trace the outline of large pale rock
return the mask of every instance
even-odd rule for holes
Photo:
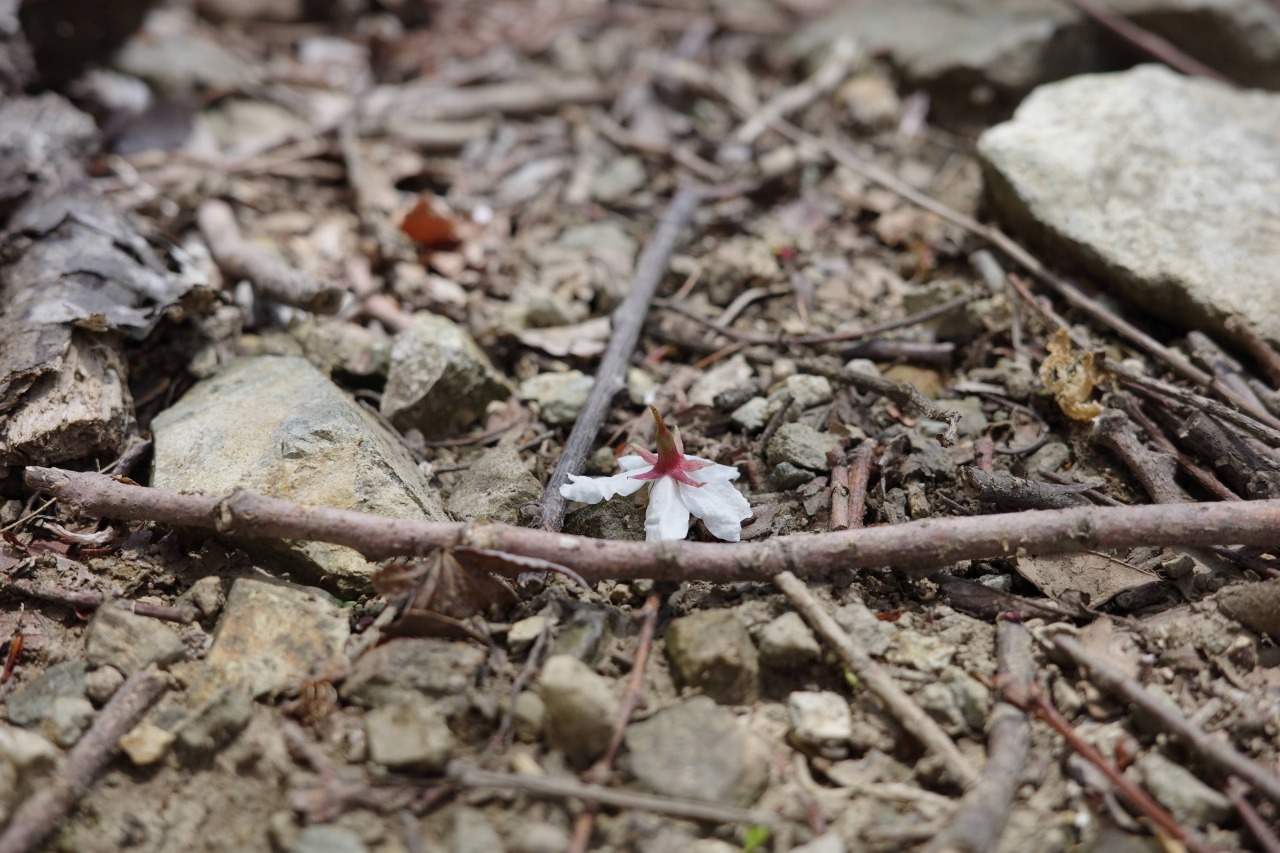
[[[152,483],[157,487],[219,493],[241,488],[306,504],[365,511],[393,517],[437,521],[448,519],[439,496],[423,479],[406,450],[373,418],[305,360],[297,357],[258,357],[234,362],[213,377],[197,384],[176,404],[154,419],[155,458]],[[275,550],[295,559],[304,574],[324,578],[343,592],[364,589],[375,566],[351,549],[321,542],[281,542]]]
[[[1012,228],[1064,254],[1143,307],[1165,319],[1191,327],[1216,329],[1232,312],[1244,315],[1273,343],[1280,343],[1280,297],[1275,276],[1280,264],[1280,95],[1237,91],[1212,82],[1184,77],[1159,66],[1143,66],[1121,74],[1085,76],[1040,88],[1023,103],[1012,120],[987,131],[978,142],[994,204]]]
[[[387,382],[381,405],[381,412],[400,430],[417,429],[428,438],[449,435],[464,430],[480,417],[489,403],[507,398],[514,390],[465,330],[445,317],[427,313],[418,313],[410,328],[398,334],[391,350]]]

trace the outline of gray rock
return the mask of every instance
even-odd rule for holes
[[[852,717],[848,701],[837,693],[797,691],[789,695],[787,705],[792,734],[798,743],[816,751],[824,757],[835,760],[843,758],[847,755],[848,745],[853,733]]]
[[[392,640],[367,652],[356,661],[341,690],[343,700],[368,708],[395,701],[407,695],[418,693],[437,700],[443,713],[450,717],[467,706],[466,692],[474,684],[477,674],[485,659],[485,651],[468,644],[440,639],[405,638]]]
[[[435,521],[448,520],[438,495],[422,478],[411,456],[373,416],[361,408],[304,359],[293,357],[261,357],[234,361],[213,377],[196,385],[175,405],[156,416],[153,486],[224,494],[238,487],[311,505],[362,510],[388,516]],[[377,568],[352,549],[325,543],[254,540],[253,545],[291,558],[313,577],[328,576],[343,590],[367,590],[369,576]]]
[[[1233,808],[1229,799],[1197,778],[1192,772],[1154,751],[1148,751],[1141,754],[1135,762],[1135,767],[1146,787],[1155,799],[1171,811],[1177,819],[1192,827],[1202,827],[1208,824],[1220,824],[1231,815]]]
[[[539,694],[546,708],[546,734],[549,747],[563,751],[572,766],[583,768],[602,755],[607,747],[618,715],[619,701],[612,691],[609,682],[582,662],[568,655],[553,655],[544,664],[539,681]]]
[[[770,390],[769,401],[766,416],[771,418],[781,408],[783,395],[790,395],[792,401],[791,414],[797,417],[804,410],[830,402],[833,398],[834,390],[830,381],[825,377],[806,374],[794,374],[775,384]]]
[[[521,505],[539,500],[542,492],[542,485],[524,466],[514,447],[502,445],[485,451],[461,476],[449,497],[445,507],[458,520],[482,520],[517,524]]]
[[[5,826],[15,807],[34,791],[43,787],[45,775],[53,769],[62,753],[47,740],[35,733],[11,726],[0,724],[0,826]]]
[[[522,831],[510,839],[510,853],[560,853],[569,847],[570,837],[567,831],[551,823],[537,822],[522,826]]]
[[[62,696],[53,700],[50,709],[41,726],[41,731],[54,743],[63,748],[69,748],[75,744],[94,718],[95,712],[92,703],[82,696]]]
[[[392,769],[416,771],[431,774],[441,774],[454,753],[454,738],[445,718],[431,703],[421,697],[413,697],[375,708],[365,714],[365,726],[370,758],[375,762]]]
[[[614,158],[593,176],[590,186],[590,196],[596,200],[606,203],[617,202],[633,194],[646,185],[648,179],[643,162],[639,156],[629,155]]]
[[[1119,74],[1080,77],[1039,89],[1019,109],[1013,119],[984,133],[978,144],[991,194],[998,211],[1014,229],[1035,236],[1101,278],[1147,310],[1173,322],[1200,329],[1222,330],[1223,321],[1234,312],[1244,315],[1273,343],[1280,343],[1280,304],[1273,275],[1280,266],[1280,240],[1257,224],[1280,218],[1280,111],[1280,95],[1232,89],[1209,81],[1181,76],[1160,66],[1144,66]]]
[[[507,638],[507,645],[508,653],[514,658],[523,657],[546,629],[550,621],[548,617],[540,615],[536,615],[518,621],[512,624],[508,631]]]
[[[1034,476],[1042,476],[1046,473],[1062,471],[1064,466],[1072,460],[1072,454],[1070,448],[1065,443],[1058,441],[1049,441],[1027,459],[1026,466],[1027,472]]]
[[[597,504],[586,505],[567,514],[563,529],[565,533],[609,540],[632,541],[645,541],[645,510],[637,506],[628,498],[616,498]]]
[[[252,700],[247,691],[240,687],[232,685],[224,685],[215,690],[201,706],[184,718],[175,729],[174,752],[185,767],[192,768],[203,764],[211,759],[214,754],[239,734],[248,724],[252,711]]]
[[[303,828],[289,849],[290,853],[367,853],[367,847],[358,834],[352,830],[342,827],[330,825],[312,825]]]
[[[755,701],[759,694],[759,665],[758,654],[745,627],[734,610],[705,610],[674,620],[666,632],[665,647],[675,681],[681,686],[701,689],[706,695],[721,704],[743,704]]]
[[[935,637],[908,628],[894,632],[892,639],[892,643],[885,653],[885,660],[891,663],[912,667],[922,672],[940,672],[948,666],[957,651],[957,647]]]
[[[222,579],[211,575],[199,579],[187,590],[178,597],[178,602],[191,604],[197,608],[203,617],[209,618],[218,614],[226,601],[226,597]]]
[[[767,422],[766,414],[769,404],[768,398],[762,397],[753,397],[733,411],[730,416],[730,421],[733,426],[753,433],[763,429]]]
[[[688,394],[689,402],[693,405],[713,406],[715,398],[724,391],[739,389],[751,381],[754,371],[744,357],[739,354],[716,365],[699,376],[690,388]]]
[[[100,666],[85,675],[85,693],[91,701],[98,705],[104,704],[113,696],[115,692],[124,682],[125,676],[121,671],[111,666]]]
[[[879,620],[862,602],[852,602],[836,609],[833,614],[836,621],[850,636],[854,643],[872,655],[877,657],[883,655],[888,648],[896,631],[895,625]]]
[[[482,415],[489,403],[506,399],[514,389],[465,330],[445,317],[427,313],[417,313],[411,327],[397,335],[391,351],[391,360],[381,407],[382,413],[400,430],[416,429],[429,438],[451,435],[466,429]]]
[[[94,666],[111,665],[128,675],[155,662],[162,666],[184,659],[186,648],[177,632],[160,620],[135,614],[113,606],[100,607],[88,628],[86,641],[88,662]]]
[[[915,696],[917,703],[939,723],[944,730],[953,737],[983,731],[991,701],[989,690],[981,683],[957,667],[948,666],[943,672],[940,680],[922,686]]]
[[[610,611],[603,606],[587,604],[572,607],[570,614],[561,627],[557,630],[552,647],[553,654],[568,655],[588,663],[593,662],[598,656],[602,641],[608,632],[608,618]]]
[[[450,853],[502,853],[505,847],[500,836],[490,821],[480,810],[464,806],[460,806],[454,809]]]
[[[828,453],[838,450],[839,444],[837,439],[830,435],[822,433],[804,423],[789,423],[781,426],[769,440],[766,450],[767,458],[770,464],[776,466],[784,462],[813,471],[825,472],[831,470],[827,459]]]
[[[517,738],[526,743],[533,743],[540,740],[545,729],[547,716],[545,704],[537,694],[529,691],[523,691],[516,697],[515,704],[513,726]]]
[[[699,696],[679,703],[627,728],[625,737],[631,771],[640,785],[658,794],[745,807],[753,805],[768,783],[768,747],[755,736],[745,731],[731,712],[718,706],[709,697]]]
[[[786,612],[763,627],[758,637],[759,656],[762,665],[770,669],[785,671],[804,666],[817,660],[822,652],[815,636],[798,613]]]
[[[174,734],[158,726],[148,718],[119,739],[119,745],[134,766],[144,767],[151,765],[163,758],[175,740]]]
[[[577,370],[570,371],[541,373],[521,383],[518,392],[519,397],[523,400],[537,404],[540,419],[549,425],[571,424],[577,417],[589,394],[595,379]]]
[[[980,435],[989,426],[989,420],[986,415],[982,399],[973,395],[959,399],[947,400],[945,405],[948,410],[958,412],[961,416],[958,427],[958,432],[960,436],[968,437]]]
[[[50,666],[41,674],[12,693],[6,700],[8,722],[21,726],[31,726],[41,724],[51,713],[53,701],[66,697],[82,698],[86,692],[86,663],[79,660],[68,660]]]
[[[312,676],[324,662],[341,657],[350,632],[348,614],[334,603],[332,597],[322,591],[278,582],[239,578],[233,584],[206,659],[208,666],[220,673],[227,683],[243,683],[255,697],[279,690],[291,682]]]
[[[799,467],[789,462],[781,462],[774,467],[770,474],[769,481],[770,487],[776,491],[789,491],[797,488],[813,480],[816,475],[814,471]]]
[[[948,122],[1007,112],[1025,94],[1038,84],[1104,68],[1105,55],[1082,15],[1069,6],[1047,0],[960,0],[951,3],[934,0],[868,0],[837,7],[835,12],[817,19],[789,43],[789,53],[801,58],[843,36],[853,36],[867,52],[887,55],[909,89],[925,88],[932,96],[932,114]]]
[[[792,847],[790,853],[845,853],[846,847],[843,841],[832,830],[802,845]]]

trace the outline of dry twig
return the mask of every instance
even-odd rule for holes
[[[1184,74],[1213,80],[1235,87],[1239,85],[1219,72],[1187,54],[1171,42],[1141,27],[1093,0],[1067,0],[1074,6],[1118,37],[1147,55]]]
[[[84,795],[103,768],[117,755],[119,738],[131,730],[167,687],[167,677],[156,667],[148,667],[129,676],[103,708],[91,727],[72,749],[56,778],[43,784],[37,792],[19,806],[0,838],[0,853],[26,853],[33,850],[66,819],[67,814]]]
[[[43,600],[65,605],[78,610],[88,611],[95,610],[108,602],[136,614],[187,625],[194,621],[198,614],[194,607],[161,605],[145,602],[109,599],[100,592],[90,591],[76,591],[42,585],[29,580],[0,577],[0,591],[11,591]]]
[[[464,546],[519,555],[570,566],[590,582],[607,579],[704,580],[713,582],[764,581],[785,570],[814,574],[831,570],[891,566],[917,577],[958,561],[1031,553],[1055,553],[1153,545],[1274,545],[1280,522],[1280,499],[1223,503],[1198,503],[1121,507],[1087,507],[956,518],[932,518],[895,525],[817,535],[797,534],[746,543],[707,543],[687,541],[635,542],[604,540],[500,524],[470,524],[396,519],[353,511],[302,505],[241,491],[225,495],[193,494],[123,483],[102,475],[33,466],[25,468],[25,483],[93,515],[215,529],[225,534],[324,541],[351,547],[373,560],[428,553],[435,548]]]

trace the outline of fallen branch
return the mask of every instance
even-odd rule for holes
[[[526,774],[485,771],[454,761],[448,767],[445,778],[462,788],[494,788],[526,792],[535,796],[565,799],[574,798],[611,807],[640,810],[681,818],[712,823],[733,823],[749,825],[773,825],[778,822],[776,816],[765,812],[611,788],[583,783],[573,779]]]
[[[167,687],[167,677],[154,666],[133,673],[120,687],[99,714],[91,727],[71,751],[56,778],[41,785],[38,791],[20,805],[0,839],[0,853],[26,853],[33,850],[66,819],[68,813],[88,790],[100,772],[118,754],[118,739],[131,730]]]
[[[1096,655],[1092,655],[1073,638],[1063,633],[1055,633],[1045,639],[1052,647],[1065,653],[1078,666],[1087,669],[1092,682],[1107,692],[1143,710],[1148,718],[1165,730],[1177,736],[1204,760],[1225,773],[1237,776],[1276,803],[1280,805],[1280,777],[1192,723],[1170,702],[1151,693],[1137,681],[1109,662]]]
[[[428,553],[435,548],[461,545],[546,560],[571,567],[591,583],[606,579],[703,580],[712,582],[765,581],[783,571],[817,574],[839,568],[894,567],[919,578],[957,561],[1037,553],[1077,552],[1149,545],[1252,545],[1272,547],[1280,540],[1280,500],[1082,508],[922,520],[895,525],[814,535],[798,534],[745,543],[631,542],[598,539],[506,525],[415,521],[299,504],[242,491],[219,495],[192,494],[125,483],[100,474],[30,466],[25,469],[25,484],[97,516],[215,529],[223,534],[322,541],[351,547],[372,560]],[[508,570],[517,574],[525,568],[515,564]]]
[[[773,581],[788,597],[796,609],[836,653],[845,666],[882,702],[895,719],[929,751],[941,759],[953,780],[966,789],[972,787],[979,779],[978,772],[939,725],[902,690],[884,668],[853,641],[795,574],[787,570],[774,577]]]
[[[96,591],[76,591],[39,584],[29,580],[0,577],[0,591],[9,591],[68,606],[78,610],[88,611],[95,610],[111,599]],[[185,624],[193,622],[198,614],[194,606],[173,606],[120,599],[112,602],[122,609],[140,615]]]

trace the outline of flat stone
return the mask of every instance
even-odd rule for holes
[[[216,616],[227,601],[222,579],[211,575],[199,579],[187,590],[179,596],[178,601],[182,603],[188,603],[196,607],[204,618]]]
[[[848,701],[838,694],[831,692],[796,691],[789,695],[787,706],[793,735],[797,742],[812,749],[827,758],[837,760],[846,757],[849,742],[853,734],[852,717]]]
[[[365,725],[370,757],[374,762],[392,769],[414,771],[431,774],[441,774],[454,752],[454,737],[443,714],[422,697],[413,697],[375,708],[365,714]]]
[[[1147,311],[1186,327],[1219,331],[1230,314],[1243,314],[1271,343],[1280,343],[1280,301],[1273,276],[1280,265],[1280,241],[1266,225],[1280,218],[1280,126],[1280,94],[1237,90],[1203,79],[1184,77],[1160,66],[1142,66],[1123,73],[1079,77],[1039,89],[1023,103],[1012,120],[986,131],[978,145],[995,208],[1013,229],[1036,238],[1077,263]]]
[[[547,715],[545,704],[537,694],[529,691],[523,691],[516,698],[515,703],[513,727],[517,738],[526,743],[533,743],[540,740],[545,729]]]
[[[461,474],[446,503],[447,510],[458,520],[478,520],[518,524],[520,519],[520,508],[526,503],[539,501],[542,491],[541,483],[526,469],[514,447],[503,445],[487,450],[471,463],[471,467]]]
[[[280,689],[292,681],[312,677],[323,662],[342,656],[350,632],[348,614],[335,604],[331,596],[317,589],[240,577],[233,584],[205,662],[230,683],[243,683],[255,698]]]
[[[563,528],[565,533],[609,540],[630,541],[644,541],[646,537],[644,528],[645,510],[626,498],[617,498],[600,503],[583,506],[568,513]],[[611,473],[617,473],[615,465]]]
[[[88,662],[93,666],[110,665],[128,675],[153,663],[163,666],[184,659],[186,648],[177,632],[167,624],[154,618],[137,615],[118,607],[106,606],[99,608],[88,628],[86,641]]]
[[[815,636],[799,614],[793,611],[785,613],[764,626],[758,637],[759,656],[762,665],[769,669],[788,670],[804,666],[817,660],[822,652]]]
[[[814,479],[816,475],[814,471],[796,466],[790,462],[783,461],[776,465],[771,472],[768,481],[771,488],[775,491],[789,491],[804,485]]]
[[[549,425],[569,424],[575,421],[594,384],[594,378],[576,370],[541,373],[521,383],[518,392],[519,397],[523,400],[537,404],[539,418]]]
[[[754,373],[753,369],[743,356],[739,354],[714,366],[699,376],[690,388],[687,396],[691,405],[713,406],[715,398],[724,391],[739,389],[751,381]]]
[[[175,738],[174,749],[184,767],[190,768],[199,766],[211,759],[214,754],[238,735],[248,724],[252,712],[253,702],[247,691],[236,685],[225,685],[213,691],[209,698],[180,722],[174,731]]]
[[[41,730],[53,743],[65,749],[74,745],[94,719],[95,713],[92,703],[82,696],[64,696],[56,698],[51,704],[50,711],[42,723]]]
[[[1146,751],[1135,760],[1135,768],[1153,797],[1168,809],[1180,821],[1192,827],[1202,827],[1208,824],[1220,824],[1232,814],[1233,806],[1227,797],[1202,781],[1190,771],[1155,751]]]
[[[111,666],[100,666],[85,675],[85,693],[91,701],[98,705],[105,704],[114,694],[119,687],[124,683],[125,677],[121,671]]]
[[[832,831],[829,831],[823,835],[803,845],[792,847],[790,853],[845,853],[847,848],[841,838]]]
[[[150,720],[145,720],[119,739],[119,745],[134,766],[144,767],[151,765],[163,758],[176,738],[174,734],[158,726]]]
[[[504,849],[502,838],[484,813],[478,809],[460,806],[453,811],[453,826],[450,853],[490,853]]]
[[[415,315],[410,328],[398,334],[392,347],[386,385],[381,404],[381,412],[400,430],[417,429],[428,438],[452,435],[467,429],[482,415],[490,402],[504,400],[512,394],[513,388],[466,331],[461,326],[442,316],[421,312]]]
[[[673,677],[679,686],[699,689],[720,704],[743,704],[755,701],[759,695],[759,667],[758,654],[744,625],[733,610],[705,610],[673,621],[666,632],[665,646]]]
[[[510,655],[517,658],[521,657],[528,651],[551,622],[547,616],[536,615],[519,620],[511,625],[507,634],[507,648]]]
[[[593,176],[590,186],[590,194],[593,199],[606,203],[617,202],[632,195],[643,187],[648,181],[643,161],[639,156],[628,155],[614,158]]]
[[[45,783],[45,775],[52,771],[61,755],[60,751],[45,738],[35,733],[16,727],[0,724],[0,827],[5,824],[18,804],[34,791],[42,788]]]
[[[766,745],[743,728],[731,712],[718,706],[709,697],[699,696],[679,703],[627,728],[625,738],[631,771],[641,786],[662,795],[747,807],[756,801],[768,783],[769,752]]]
[[[836,609],[833,614],[836,621],[850,636],[854,643],[873,656],[882,656],[889,647],[896,632],[894,625],[880,620],[861,602],[852,602]]]
[[[352,830],[342,827],[330,825],[312,825],[303,828],[289,849],[290,853],[367,853],[368,848],[358,834]]]
[[[83,697],[86,692],[86,662],[78,660],[68,660],[49,666],[45,671],[13,692],[5,701],[9,722],[21,726],[31,726],[40,724],[47,718],[56,699],[66,697]]]
[[[563,752],[572,765],[579,768],[586,767],[603,754],[608,745],[617,719],[619,703],[608,681],[579,660],[569,655],[553,655],[544,664],[539,681],[539,694],[546,708],[546,733],[548,745]]]
[[[467,643],[433,638],[402,638],[391,640],[367,652],[356,660],[341,690],[343,700],[368,708],[388,703],[418,693],[436,700],[443,713],[450,717],[467,706],[466,693],[473,684],[486,656],[483,650]]]
[[[956,647],[932,636],[907,629],[897,631],[893,636],[893,643],[885,653],[885,660],[891,663],[912,667],[922,672],[940,672],[948,666],[957,651]]]
[[[766,414],[769,406],[768,398],[762,397],[753,397],[733,411],[730,416],[730,421],[733,426],[753,433],[763,429],[767,422]]]
[[[795,374],[776,384],[770,389],[769,400],[766,416],[771,418],[781,408],[783,395],[789,395],[792,400],[790,413],[797,418],[802,411],[830,402],[833,398],[834,392],[832,384],[826,377],[806,374]]]
[[[179,490],[226,493],[238,488],[312,505],[366,511],[390,517],[433,521],[449,520],[437,492],[424,481],[411,456],[381,424],[302,358],[264,356],[234,361],[216,375],[195,385],[178,403],[159,414],[152,423],[156,441],[152,485]],[[367,590],[369,577],[378,568],[354,550],[326,543],[273,540],[243,540],[246,545],[292,559],[311,578],[324,577],[344,592]]]
[[[980,682],[957,667],[949,666],[943,670],[940,680],[922,686],[915,696],[917,703],[938,722],[945,732],[953,736],[982,732],[991,703],[990,691]]]
[[[824,472],[831,470],[827,459],[827,454],[838,450],[839,444],[838,440],[832,436],[818,431],[809,425],[799,422],[783,424],[770,439],[766,448],[766,455],[770,464],[776,466],[782,463],[787,463],[813,471]]]

